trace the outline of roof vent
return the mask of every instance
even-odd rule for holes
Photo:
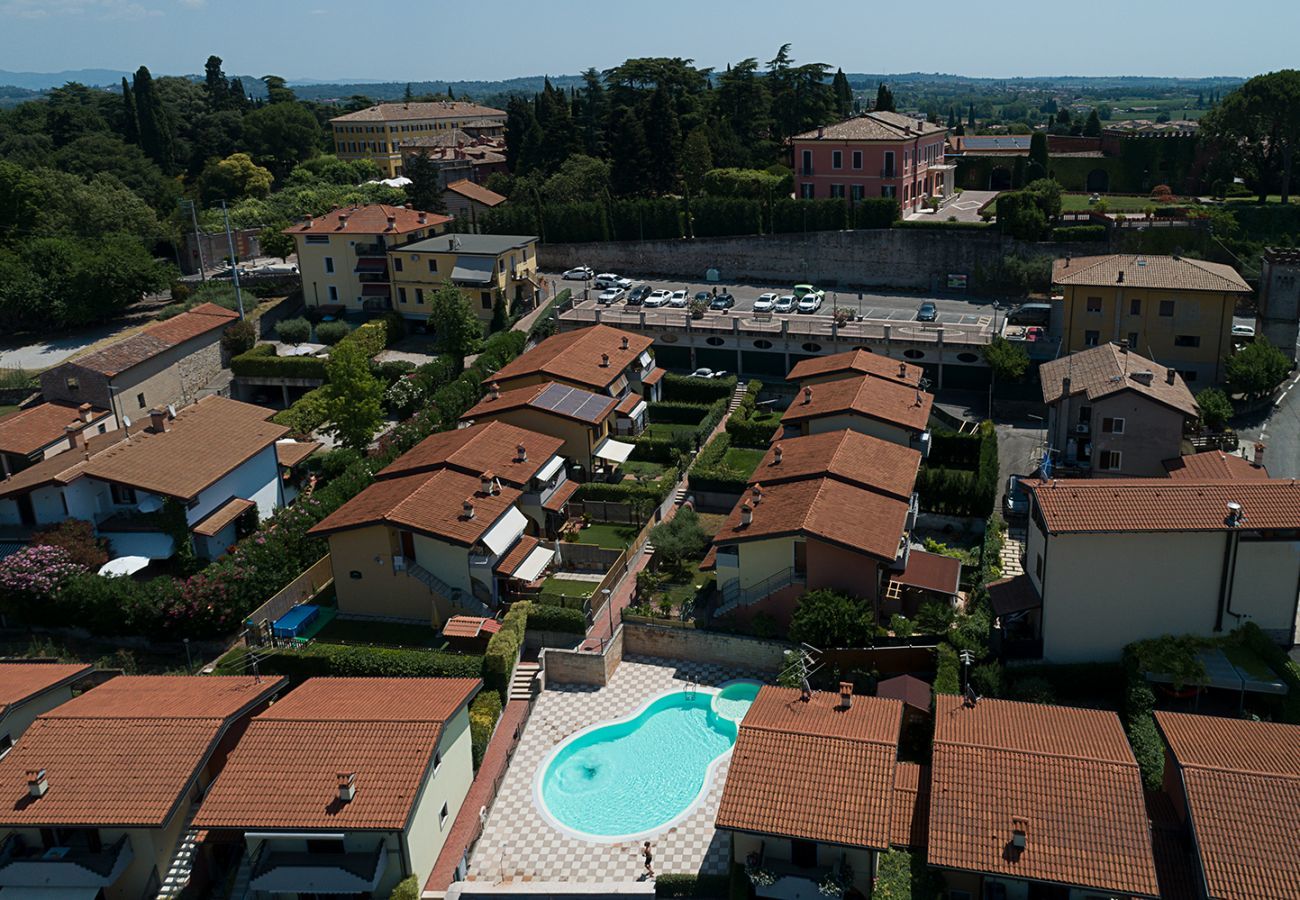
[[[740,524],[742,527],[746,527],[752,524],[753,516],[753,510],[749,503],[743,503],[740,508]]]
[[[1124,283],[1124,273],[1121,269],[1117,274],[1117,283]]]
[[[527,462],[527,451],[526,447],[523,443],[519,443],[516,448],[517,454],[516,461],[523,462]]]
[[[347,803],[354,799],[356,792],[356,788],[357,772],[337,772],[337,788],[338,800],[343,803]]]
[[[782,445],[778,444],[773,447],[773,464],[780,465],[783,457],[783,450]]]
[[[48,783],[46,770],[42,768],[38,770],[26,770],[26,777],[29,795],[34,798],[39,798],[44,796],[48,791]]]
[[[751,503],[755,508],[762,501],[763,491],[761,483],[756,483],[751,490]]]
[[[805,405],[811,403],[812,399],[813,392],[811,387],[804,387],[803,392],[803,402]]]
[[[463,502],[462,506],[464,519],[473,519],[475,515],[475,510],[473,500],[472,498],[466,498]]]
[[[499,400],[500,396],[500,391],[499,382],[493,381],[490,386],[490,394],[492,400]]]
[[[609,365],[610,358],[608,353],[601,353],[601,367],[608,367]]]
[[[626,350],[629,348],[629,338],[627,335],[623,335],[621,339],[621,349]]]
[[[1141,384],[1150,386],[1153,382],[1154,374],[1151,370],[1142,370],[1140,371],[1136,371],[1131,374],[1132,379]]]
[[[839,682],[840,709],[847,710],[852,707],[853,686],[852,682]]]
[[[1245,522],[1246,518],[1242,505],[1238,502],[1234,501],[1228,501],[1226,505],[1228,510],[1228,514],[1226,524],[1230,527],[1235,527]]]

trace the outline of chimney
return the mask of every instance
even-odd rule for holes
[[[338,219],[338,224],[337,228],[340,230],[344,229],[348,220],[349,216],[347,213],[340,213]]]
[[[1253,465],[1257,467],[1263,467],[1264,463],[1265,447],[1264,443],[1256,442],[1254,446],[1254,454]]]
[[[1070,393],[1072,380],[1070,375],[1066,374],[1062,379],[1062,397],[1069,397]]]
[[[165,433],[168,429],[168,418],[165,410],[158,408],[153,408],[149,410],[151,429],[154,433]]]
[[[83,446],[84,438],[83,430],[75,423],[65,426],[65,434],[68,440],[68,449],[75,450]]]
[[[761,502],[763,493],[762,487],[760,483],[756,483],[752,488],[751,493],[751,504],[755,507]]]
[[[1167,384],[1171,385],[1175,384],[1176,372],[1174,368],[1171,367],[1166,369],[1166,378]]]
[[[1129,349],[1129,345],[1127,339],[1118,341],[1118,345],[1119,349],[1122,354],[1127,354]]]
[[[1124,283],[1124,274],[1123,270],[1120,270],[1117,275],[1117,283]]]
[[[1136,371],[1132,373],[1132,378],[1139,383],[1145,385],[1152,385],[1154,374],[1151,370],[1143,370],[1141,371]]]
[[[500,391],[499,382],[493,381],[490,386],[490,395],[492,400],[499,400],[500,396]]]
[[[626,350],[629,348],[629,340],[628,336],[624,335],[621,339],[621,349]]]
[[[454,237],[449,237],[448,242],[448,250],[455,250],[455,241]]]
[[[774,458],[772,463],[775,465],[780,465],[783,457],[783,449],[780,444],[776,444],[773,449]]]
[[[427,224],[427,213],[422,211],[418,215],[418,224],[423,225]]]
[[[473,519],[475,515],[475,510],[474,508],[473,497],[464,499],[462,506],[463,516],[467,519]]]
[[[84,423],[89,423],[92,419],[92,413],[93,409],[90,403],[82,403],[78,408],[80,420]]]
[[[517,454],[516,461],[523,462],[527,462],[527,451],[525,446],[523,443],[519,443],[516,448]]]
[[[824,126],[818,126],[817,135],[819,139],[824,137],[825,130]]]
[[[494,493],[493,488],[493,474],[490,470],[481,474],[480,479],[480,491],[485,495],[490,495]]]
[[[337,788],[338,800],[343,803],[348,803],[354,799],[356,792],[356,788],[357,772],[337,772]]]
[[[38,770],[26,770],[26,778],[30,797],[37,798],[43,797],[48,792],[48,783],[46,769],[40,769]]]
[[[742,503],[741,508],[740,523],[742,527],[747,527],[752,523],[753,517],[753,510],[749,503]]]
[[[1014,817],[1012,822],[1013,828],[1011,844],[1018,851],[1024,851],[1027,844],[1027,835],[1028,821],[1020,817]]]
[[[608,353],[601,353],[601,367],[608,367],[610,358]]]
[[[906,378],[906,363],[900,361],[899,366],[899,378]]]
[[[304,226],[304,230],[308,230],[312,228],[314,224],[314,219],[312,216],[308,216],[305,222]]]
[[[840,708],[846,710],[852,707],[853,684],[850,682],[839,682]]]
[[[1231,527],[1235,527],[1246,520],[1242,505],[1238,502],[1234,501],[1228,501],[1226,505],[1228,510],[1227,524]]]
[[[803,387],[803,404],[810,404],[812,400],[812,396],[813,392],[811,387]]]
[[[396,216],[390,213],[387,217],[387,226],[386,230],[390,231],[395,229],[396,225]]]

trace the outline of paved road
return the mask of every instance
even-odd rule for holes
[[[9,345],[0,350],[0,368],[11,369],[22,369],[30,372],[42,370],[58,364],[95,343],[140,323],[124,321],[118,321],[74,333],[61,335],[23,345]]]
[[[1300,374],[1294,374],[1287,381],[1283,394],[1268,411],[1265,416],[1250,417],[1237,427],[1244,443],[1262,442],[1266,448],[1264,464],[1273,478],[1300,478],[1300,385]]]

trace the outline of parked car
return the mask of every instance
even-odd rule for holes
[[[677,290],[672,292],[669,300],[668,305],[675,308],[685,308],[687,305],[687,292],[684,290]]]
[[[712,298],[709,304],[710,309],[719,310],[727,310],[735,306],[735,300],[733,296],[726,292],[722,292]]]
[[[299,269],[297,265],[286,263],[271,263],[253,267],[240,273],[252,276],[290,276],[299,274]]]
[[[1006,320],[1008,325],[1021,325],[1028,326],[1033,325],[1045,327],[1050,325],[1052,306],[1048,303],[1025,303],[1017,306],[1009,313]]]
[[[794,310],[796,301],[794,295],[783,295],[776,298],[773,308],[777,313],[788,313]]]
[[[711,299],[711,294],[707,291],[699,291],[694,294],[693,300],[708,303]]]
[[[916,314],[916,321],[921,322],[932,322],[937,321],[939,313],[936,305],[933,302],[927,301],[921,304]]]
[[[1004,514],[1009,519],[1027,516],[1029,509],[1028,493],[1022,483],[1022,476],[1012,475],[1008,478],[1004,500]]]
[[[645,300],[653,290],[651,285],[643,283],[633,288],[629,293],[626,302],[628,306],[635,306],[642,305]]]
[[[819,299],[824,297],[825,292],[810,284],[796,284],[793,289],[793,294],[797,302],[806,296],[811,295],[816,295]]]
[[[817,311],[821,306],[823,299],[823,295],[819,292],[809,292],[800,297],[797,302],[797,310],[801,313],[809,313]]]
[[[717,371],[707,368],[702,367],[695,370],[691,373],[690,377],[709,379],[715,379],[725,377],[727,373],[724,371]]]
[[[602,289],[612,287],[616,287],[626,290],[631,288],[633,283],[630,279],[610,273],[604,273],[596,276],[595,281],[595,286]]]
[[[767,311],[771,311],[777,298],[777,294],[769,292],[761,294],[754,302],[753,306],[753,310],[757,312]]]
[[[663,289],[655,290],[648,294],[644,300],[644,305],[648,308],[656,308],[668,305],[672,296],[671,292]]]
[[[1038,341],[1046,339],[1046,333],[1045,329],[1039,326],[1031,326],[1025,329],[1024,339],[1027,341]]]
[[[1256,334],[1255,326],[1240,324],[1233,324],[1231,333],[1235,337],[1239,337],[1254,338]]]
[[[584,266],[580,266],[565,271],[561,277],[565,280],[579,280],[584,281],[593,278],[593,271],[590,267]]]
[[[617,287],[611,287],[601,292],[597,298],[597,302],[603,305],[611,305],[623,297],[625,291]]]

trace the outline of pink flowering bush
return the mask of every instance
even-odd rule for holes
[[[19,607],[28,602],[49,600],[64,581],[73,576],[87,571],[86,567],[73,561],[71,554],[64,548],[48,545],[35,545],[26,547],[0,561],[0,594],[11,607]]]

